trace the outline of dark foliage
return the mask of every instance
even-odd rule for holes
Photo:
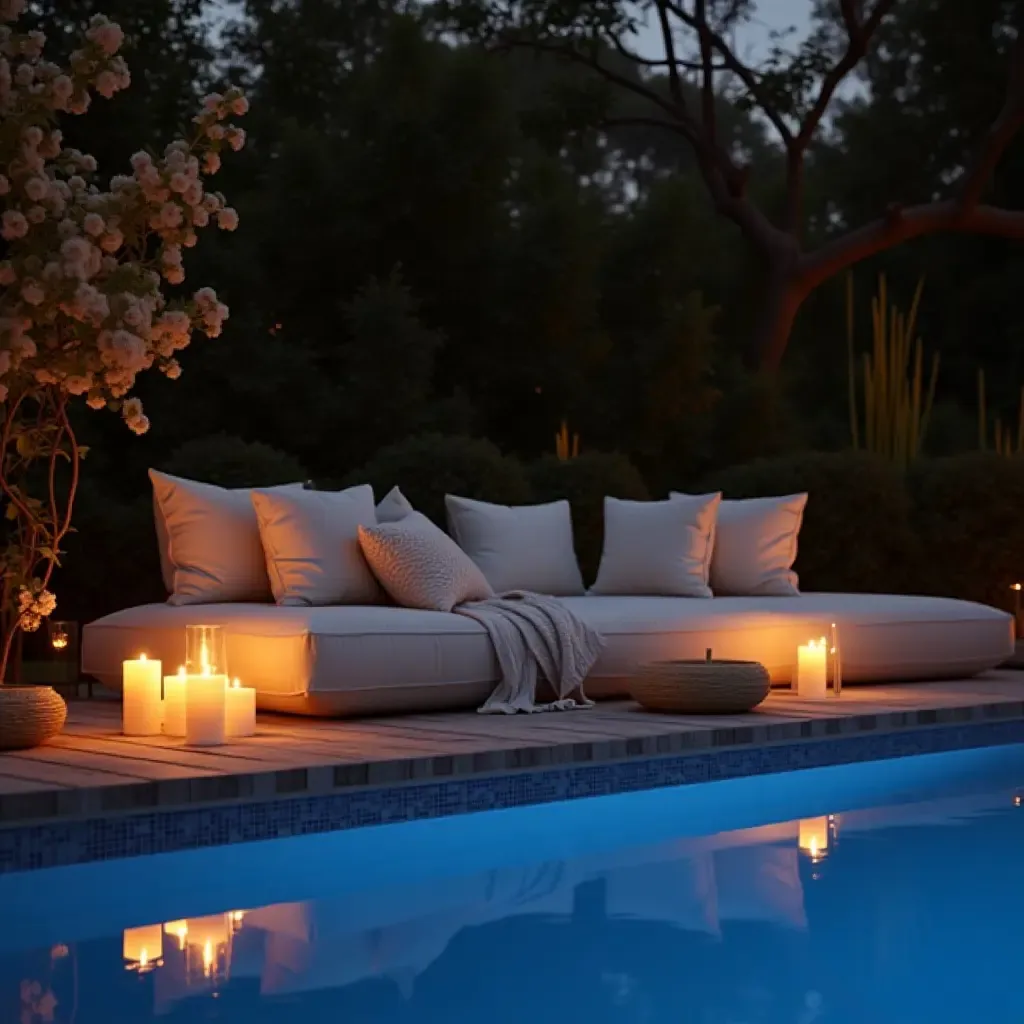
[[[638,470],[627,457],[618,453],[585,452],[573,459],[561,460],[550,454],[530,465],[528,469],[534,500],[539,503],[567,498],[571,505],[575,548],[582,572],[588,585],[595,577],[603,546],[603,504],[605,496],[636,500],[644,500],[650,497],[647,487]]]
[[[502,454],[494,444],[488,441],[471,437],[424,434],[381,449],[366,465],[350,474],[344,484],[371,483],[378,499],[398,485],[414,507],[442,527],[446,527],[444,497],[447,493],[503,504],[521,504],[529,501],[530,489],[525,471],[518,461]]]

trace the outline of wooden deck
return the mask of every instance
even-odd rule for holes
[[[257,736],[214,748],[189,748],[181,741],[163,737],[126,737],[120,734],[120,707],[116,700],[72,700],[65,732],[50,743],[34,750],[0,754],[0,828],[91,817],[328,793],[356,787],[382,787],[424,780],[490,775],[552,766],[615,761],[738,746],[758,746],[871,731],[911,729],[994,718],[1024,718],[1024,672],[999,671],[971,681],[899,686],[848,688],[839,700],[805,702],[786,692],[776,692],[753,714],[724,717],[686,717],[648,713],[629,701],[605,702],[589,710],[571,713],[508,717],[459,712],[347,721],[318,720],[260,714]]]

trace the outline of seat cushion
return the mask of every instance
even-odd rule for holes
[[[797,646],[827,633],[832,621],[838,625],[844,683],[925,680],[968,677],[1002,663],[1013,650],[1013,617],[988,606],[945,598],[888,595],[808,593],[789,597],[732,597],[703,600],[651,597],[566,598],[564,603],[609,639],[587,686],[589,694],[625,693],[625,681],[640,662],[654,660],[703,657],[710,647],[715,658],[753,660],[764,663],[774,683],[790,683],[794,671]]]
[[[799,594],[798,575],[792,570],[797,555],[798,539],[808,495],[801,493],[785,496],[720,501],[718,511],[710,573],[711,588],[716,596],[794,596]],[[671,499],[688,499],[693,496],[672,492]]]
[[[498,668],[488,636],[479,623],[457,614],[385,606],[289,607],[250,604],[177,607],[160,604],[123,610],[85,627],[82,654],[83,671],[120,690],[121,661],[144,652],[163,661],[166,672],[173,672],[184,659],[184,625],[200,621],[226,626],[229,673],[256,688],[260,707],[311,714],[386,713],[479,706],[498,680]],[[790,682],[798,645],[838,624],[845,683],[965,678],[1001,664],[1013,650],[1013,617],[987,606],[941,598],[829,594],[805,594],[789,598],[572,597],[561,600],[607,639],[605,647],[587,682],[587,693],[595,697],[625,695],[627,681],[638,665],[654,659],[701,658],[709,646],[716,657],[760,660],[776,683]]]
[[[534,505],[510,506],[493,504],[447,494],[445,499],[449,530],[459,545],[479,567],[496,593],[524,590],[549,595],[582,595],[585,589],[575,553],[570,503],[566,500]]]
[[[597,577],[589,592],[595,596],[656,595],[710,599],[713,593],[708,585],[717,511],[721,498],[720,492],[698,496],[677,496],[665,501],[635,501],[604,497],[604,544]]]
[[[337,492],[305,490],[279,491],[255,489],[251,493],[273,595],[279,605],[299,605],[373,604],[383,599],[383,594],[360,549],[358,532],[359,526],[377,526],[377,517],[372,486],[363,484]]]
[[[190,605],[217,602],[254,601],[271,600],[271,590],[250,489],[229,489],[176,477],[150,469],[149,474],[153,485],[155,523],[163,578],[171,604]],[[269,489],[275,491],[303,491],[302,482]]]

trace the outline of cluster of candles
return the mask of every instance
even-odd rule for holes
[[[123,732],[127,735],[165,735],[184,738],[189,745],[206,746],[221,744],[228,738],[250,736],[255,733],[255,689],[241,686],[237,678],[229,685],[227,676],[214,671],[208,660],[204,660],[197,674],[187,674],[184,665],[176,675],[162,676],[162,663],[143,654],[139,658],[123,661]]]
[[[215,979],[217,975],[226,972],[232,938],[242,924],[245,911],[233,911],[209,916],[127,929],[123,930],[123,958],[126,969],[143,975],[163,965],[168,937],[174,940],[170,948],[186,954],[188,971],[196,980]]]

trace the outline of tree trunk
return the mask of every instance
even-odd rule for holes
[[[771,269],[753,331],[753,346],[762,371],[771,374],[777,373],[787,347],[797,314],[810,291],[797,275]]]

